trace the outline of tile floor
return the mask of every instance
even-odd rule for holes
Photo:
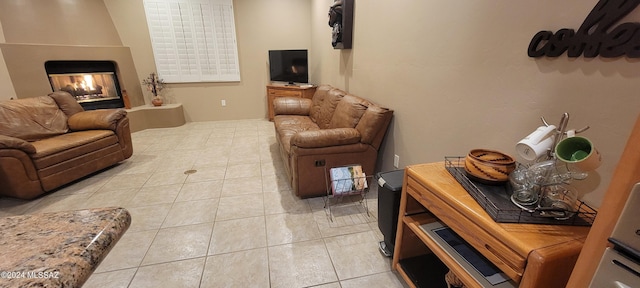
[[[333,209],[334,222],[329,221],[322,198],[301,200],[293,195],[283,173],[284,167],[279,156],[272,123],[265,120],[242,120],[238,121],[192,122],[178,128],[150,129],[133,133],[134,153],[131,158],[112,168],[32,201],[23,201],[0,197],[0,217],[23,214],[111,206],[125,207],[132,215],[132,225],[83,287],[343,287],[405,287],[399,277],[390,270],[390,259],[379,254],[378,243],[383,237],[377,226],[377,185],[373,185],[367,196],[370,217],[361,204],[337,206]],[[194,174],[184,173],[188,170],[197,170]]]

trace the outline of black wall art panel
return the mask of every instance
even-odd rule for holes
[[[329,20],[328,24],[332,29],[332,46],[336,49],[352,49],[353,27],[354,0],[334,0],[334,2],[329,9]]]

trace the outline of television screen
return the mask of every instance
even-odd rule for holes
[[[298,83],[308,83],[308,63],[307,50],[269,50],[270,81],[277,81],[288,82],[289,84]]]

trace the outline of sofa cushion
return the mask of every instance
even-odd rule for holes
[[[360,120],[355,128],[360,132],[361,136],[361,143],[372,144],[375,138],[381,131],[384,127],[391,116],[392,112],[391,110],[374,105],[370,105],[367,109],[362,116]],[[386,131],[382,131],[383,134]]]
[[[74,114],[73,116],[69,117],[68,122],[69,127],[72,131],[76,131],[98,129],[115,130],[118,121],[126,116],[127,112],[123,109],[102,109],[98,110],[84,111],[83,112]]]
[[[84,109],[77,101],[72,95],[67,92],[63,91],[55,91],[57,92],[50,93],[49,96],[54,99],[58,106],[60,110],[61,110],[69,117],[79,112],[85,111]]]
[[[287,97],[278,97],[273,100],[273,109],[275,115],[299,115],[308,116],[310,109],[312,105],[312,100],[307,98]]]
[[[28,141],[33,141],[49,137],[66,133],[68,130],[66,115],[60,110],[54,99],[48,96],[42,96],[29,98],[5,101],[0,103],[0,134],[22,139]]]
[[[298,132],[314,130],[319,130],[319,128],[308,116],[290,115],[278,115],[274,117],[274,125],[276,129],[277,136],[280,142],[287,153],[287,155],[290,151],[290,141],[293,136]]]
[[[101,139],[110,137],[111,136],[116,136],[114,132],[110,130],[90,130],[86,131],[83,131],[68,133],[33,142],[31,143],[36,149],[36,153],[31,157],[34,159],[38,159],[76,147],[84,145],[91,142],[95,142]],[[117,142],[117,137],[113,137],[112,144]]]
[[[291,138],[290,142],[292,145],[304,148],[317,148],[353,144],[360,142],[360,134],[355,128],[338,128],[334,129],[323,129],[308,131],[302,131],[297,133]]]
[[[329,128],[355,128],[368,106],[369,104],[368,102],[360,98],[350,95],[345,95],[342,99],[338,104],[336,108],[330,123]]]
[[[337,105],[347,92],[334,88],[329,90],[328,86],[322,86],[317,88],[313,98],[313,104],[310,110],[310,117],[321,129],[325,129],[329,128],[330,124],[332,118]]]

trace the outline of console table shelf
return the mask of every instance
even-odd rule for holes
[[[564,287],[567,282],[590,227],[541,224],[496,223],[455,179],[446,171],[444,163],[431,163],[410,166],[405,169],[394,255],[392,266],[405,280],[410,287],[418,287],[403,268],[402,261],[429,254],[433,254],[468,287],[483,287],[485,279],[480,279],[461,264],[457,258],[421,228],[425,224],[439,222],[450,228],[511,280],[494,287]]]

